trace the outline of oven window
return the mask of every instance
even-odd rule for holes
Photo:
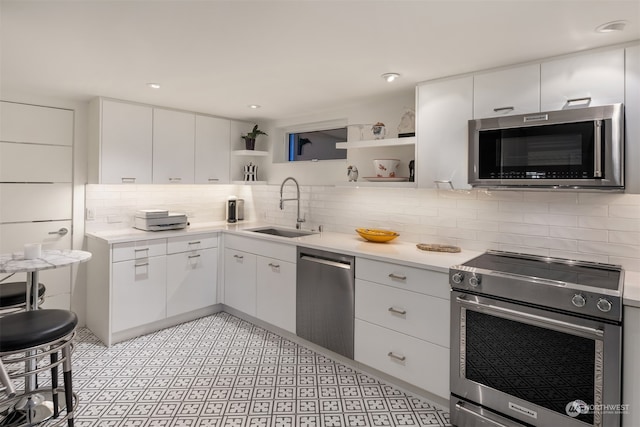
[[[479,137],[479,173],[481,179],[577,179],[594,178],[594,122],[588,122],[481,131]]]
[[[592,406],[594,401],[595,340],[588,339],[466,309],[466,378],[562,414],[567,415],[566,409],[569,402],[580,400]],[[577,419],[593,425],[593,413],[578,414]]]

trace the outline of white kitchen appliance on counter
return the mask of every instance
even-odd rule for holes
[[[188,221],[186,214],[180,213],[174,213],[164,210],[150,209],[152,210],[142,210],[136,211],[134,222],[134,228],[146,231],[155,231],[181,229],[186,228]]]

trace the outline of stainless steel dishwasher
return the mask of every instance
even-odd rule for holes
[[[347,255],[301,247],[297,249],[297,285],[296,328],[298,336],[351,359],[354,357],[354,319],[355,297],[355,258]]]

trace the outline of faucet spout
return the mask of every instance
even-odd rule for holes
[[[301,217],[300,212],[300,188],[298,183],[296,179],[292,177],[286,177],[282,183],[280,189],[280,200],[279,205],[281,210],[283,210],[285,201],[297,201],[297,209],[296,228],[300,230],[301,223],[306,221]],[[289,180],[293,181],[296,187],[296,198],[291,198],[283,199],[283,190],[285,185]]]

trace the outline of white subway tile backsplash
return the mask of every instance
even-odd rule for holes
[[[640,195],[596,193],[460,190],[437,190],[433,189],[313,186],[301,186],[301,213],[306,216],[305,228],[314,228],[322,224],[327,231],[351,233],[358,227],[396,229],[406,241],[452,244],[470,250],[495,249],[620,264],[631,270],[640,271]],[[295,226],[296,209],[295,202],[285,202],[285,210],[279,210],[279,185],[86,185],[86,207],[95,209],[95,220],[86,222],[87,231],[130,227],[136,209],[161,208],[189,213],[191,223],[221,221],[225,219],[225,204],[228,196],[235,195],[245,199],[245,217],[249,220],[257,220],[290,227]],[[295,186],[286,185],[284,197],[295,197]],[[120,223],[107,222],[117,217],[121,219]]]
[[[549,225],[564,226],[573,227],[577,226],[578,222],[578,217],[571,215],[560,215],[540,213],[523,213],[523,222],[533,224]]]
[[[607,242],[609,233],[607,230],[572,227],[567,227],[551,226],[549,229],[549,233],[550,237],[563,238],[568,239],[592,241]]]

